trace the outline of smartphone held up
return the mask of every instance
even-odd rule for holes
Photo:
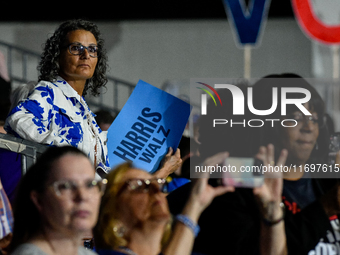
[[[231,186],[241,188],[253,188],[262,186],[264,180],[264,176],[262,171],[263,161],[256,158],[246,157],[229,157],[224,160],[223,165],[221,165],[221,173],[218,178],[214,178],[209,181],[213,186],[223,185],[224,186]]]

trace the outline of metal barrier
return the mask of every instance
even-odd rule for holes
[[[30,141],[23,139],[17,138],[11,135],[5,134],[0,133],[0,148],[17,153],[21,154],[21,165],[22,175],[24,175],[29,167],[36,162],[37,157],[39,157],[48,147],[48,145],[45,145]]]

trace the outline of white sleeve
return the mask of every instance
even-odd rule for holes
[[[40,143],[52,145],[69,144],[66,140],[59,136],[58,129],[55,129],[56,125],[52,125],[52,121],[56,121],[55,115],[57,114],[54,109],[55,107],[53,103],[54,99],[54,94],[53,90],[47,86],[40,86],[38,85],[26,100],[20,102],[11,112],[7,118],[5,128],[9,133],[13,133],[18,135],[22,138]]]

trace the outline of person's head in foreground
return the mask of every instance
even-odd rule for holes
[[[107,177],[108,179],[107,188],[102,198],[98,222],[94,230],[94,240],[96,249],[99,254],[105,254],[109,251],[113,254],[147,254],[154,255],[158,254],[162,251],[165,254],[190,254],[194,238],[198,232],[197,221],[203,210],[210,204],[214,197],[235,190],[231,187],[218,187],[214,188],[207,183],[207,176],[194,180],[189,199],[184,208],[181,214],[176,216],[176,220],[171,231],[171,218],[165,193],[167,190],[167,184],[165,179],[158,179],[144,170],[134,168],[130,163],[124,163],[109,173]]]
[[[165,195],[167,184],[165,179],[157,179],[144,170],[133,168],[130,163],[126,163],[119,166],[106,177],[108,181],[106,191],[102,198],[98,223],[94,231],[95,246],[97,250],[121,250],[124,252],[125,247],[130,247],[140,240],[143,235],[153,235],[154,240],[160,251],[163,238],[164,243],[169,236],[170,228],[170,213]]]
[[[95,181],[95,171],[92,164],[85,154],[76,148],[68,146],[63,147],[50,147],[39,157],[37,161],[27,172],[20,183],[14,208],[14,216],[15,220],[13,238],[11,249],[13,251],[23,244],[33,245],[48,254],[73,254],[77,254],[82,238],[89,233],[90,233],[97,221],[100,200],[104,181]]]
[[[107,58],[104,48],[104,42],[97,26],[93,22],[82,20],[70,20],[61,24],[47,41],[44,48],[38,68],[40,72],[39,81],[55,81],[59,75],[68,82],[71,86],[73,81],[83,80],[82,88],[83,90],[81,96],[86,94],[89,89],[92,95],[98,95],[100,88],[106,84],[107,80],[106,76]],[[73,88],[78,92],[78,88]]]

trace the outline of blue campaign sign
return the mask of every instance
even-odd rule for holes
[[[177,98],[166,92],[140,80],[133,91],[128,100],[108,130],[108,140],[107,144],[108,148],[110,165],[112,169],[119,164],[128,161],[132,161],[134,166],[148,171],[152,173],[157,170],[162,159],[171,146],[176,151],[191,112],[191,105]]]
[[[255,45],[258,43],[258,40],[261,29],[263,28],[267,18],[268,11],[270,4],[270,0],[250,0],[247,9],[245,5],[245,0],[223,0],[226,11],[232,28],[234,32],[238,37],[238,41],[241,46],[246,44]]]

